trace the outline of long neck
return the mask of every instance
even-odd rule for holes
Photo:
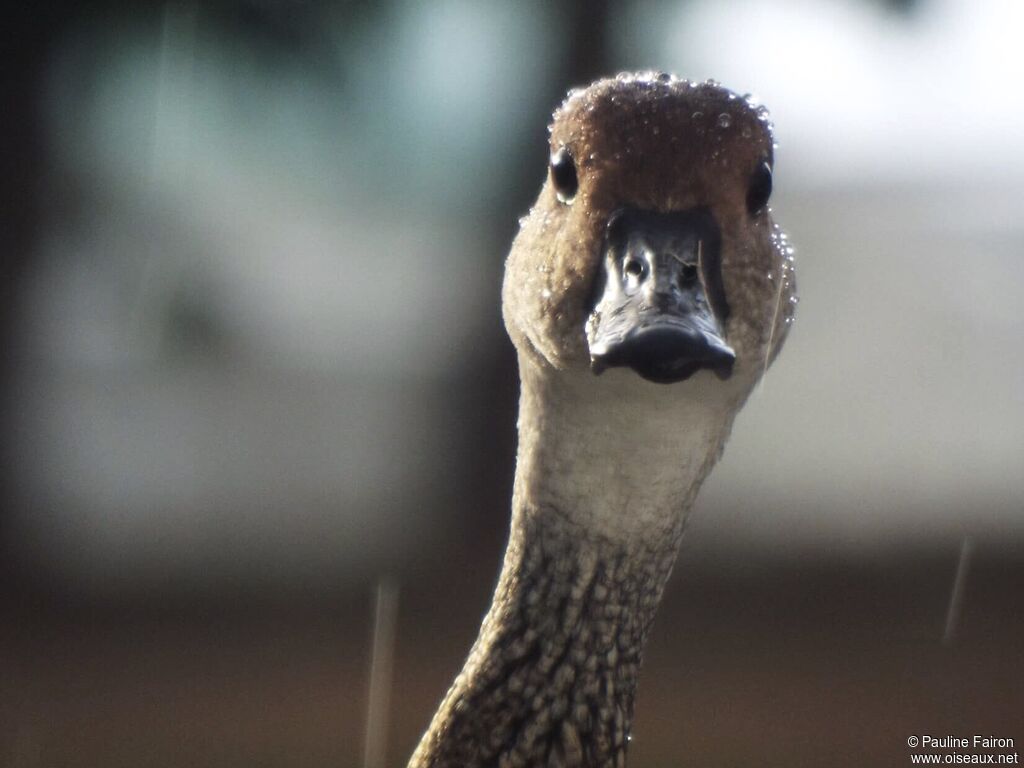
[[[520,416],[520,443],[510,540],[493,602],[469,657],[412,758],[410,768],[559,765],[576,766],[623,766],[643,646],[678,548],[686,512],[699,485],[716,457],[728,424],[718,417],[691,425],[689,432],[669,416],[670,430],[660,426],[666,414],[635,427],[637,412],[616,415],[614,403],[624,402],[613,390],[599,415],[589,411],[598,398],[550,389],[550,382],[524,376]],[[698,446],[700,457],[679,455]],[[651,465],[666,451],[665,467]],[[616,432],[629,422],[631,433]],[[643,439],[632,439],[638,428]]]

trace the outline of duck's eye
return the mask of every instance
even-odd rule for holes
[[[756,214],[765,208],[770,197],[772,189],[772,170],[768,163],[764,161],[755,171],[751,179],[746,201],[749,214]]]
[[[571,203],[577,193],[578,185],[578,178],[575,163],[567,147],[562,147],[551,156],[550,163],[551,174],[558,199],[564,203]]]

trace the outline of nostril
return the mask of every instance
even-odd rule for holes
[[[681,269],[678,280],[680,287],[687,287],[693,284],[698,279],[698,269],[696,264],[684,264]]]
[[[630,257],[624,261],[623,268],[623,272],[627,275],[636,278],[638,278],[642,276],[644,272],[644,266],[640,260]]]

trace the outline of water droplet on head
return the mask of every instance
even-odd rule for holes
[[[722,112],[718,117],[717,123],[719,127],[724,128],[730,127],[732,121],[731,116],[727,113]]]
[[[704,114],[704,113],[700,111],[696,111],[691,114],[691,119],[696,120],[703,118]]]

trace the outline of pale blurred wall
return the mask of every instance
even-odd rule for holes
[[[88,592],[226,579],[278,583],[339,579],[390,568],[431,536],[444,539],[463,519],[459,488],[485,469],[468,434],[494,370],[512,376],[499,323],[498,288],[503,250],[544,171],[550,79],[559,66],[560,18],[541,3],[509,5],[466,0],[324,15],[318,25],[296,25],[299,43],[283,51],[226,28],[200,6],[169,3],[157,23],[82,24],[72,30],[49,69],[45,99],[51,199],[19,326],[18,376],[10,435],[20,482],[11,540],[31,568]],[[779,2],[635,3],[612,12],[610,70],[656,66],[757,94],[772,110],[778,137],[775,212],[795,242],[802,303],[787,349],[744,415],[694,518],[703,553],[785,558],[824,552],[869,553],[896,546],[948,546],[966,535],[1020,546],[1024,436],[1022,322],[1016,307],[1021,285],[1024,102],[1014,96],[1024,60],[1010,35],[1024,20],[1018,3],[917,2],[901,13],[871,2]],[[511,442],[510,422],[493,439]]]

